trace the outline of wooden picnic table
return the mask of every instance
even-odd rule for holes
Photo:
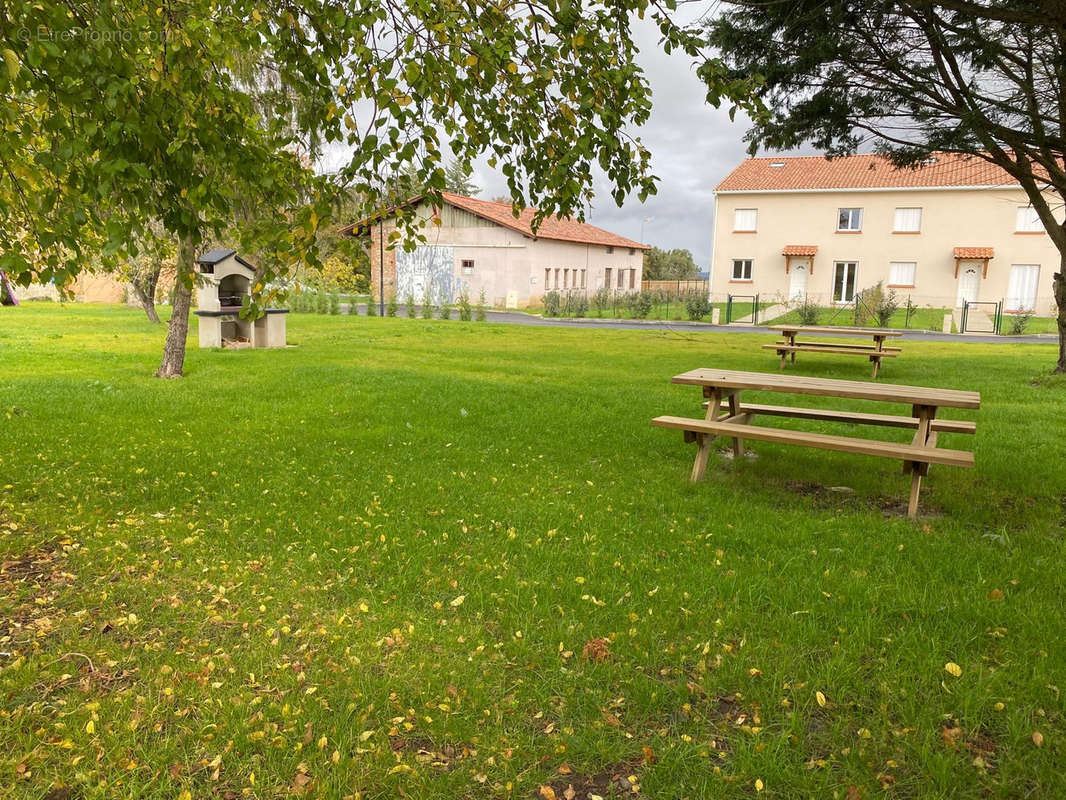
[[[972,468],[975,459],[971,452],[937,447],[939,433],[975,433],[976,424],[968,421],[936,419],[939,408],[978,409],[981,395],[977,392],[764,373],[702,368],[674,376],[673,383],[702,387],[706,410],[705,419],[665,416],[652,419],[652,425],[683,430],[687,441],[697,442],[698,449],[691,475],[691,481],[698,481],[704,476],[713,440],[722,436],[732,439],[734,457],[744,453],[744,439],[750,439],[899,459],[903,461],[903,471],[912,475],[908,512],[909,517],[916,517],[921,480],[933,463]],[[812,408],[742,403],[739,394],[744,390],[813,395],[884,402],[910,405],[910,415],[893,415]],[[833,435],[750,425],[751,419],[757,415],[914,429],[912,441],[908,444],[850,436]],[[728,402],[728,411],[722,410],[723,402]]]
[[[893,358],[898,356],[901,348],[885,345],[886,340],[903,336],[902,332],[893,330],[862,328],[848,328],[829,326],[773,325],[768,328],[777,332],[785,339],[772,345],[764,345],[763,349],[774,349],[781,358],[781,369],[783,370],[789,357],[794,364],[797,352],[827,353],[868,357],[872,364],[872,377],[876,378],[883,358]],[[818,336],[828,334],[864,338],[872,338],[873,344],[797,340],[798,336]]]

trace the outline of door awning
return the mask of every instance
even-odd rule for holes
[[[814,257],[818,251],[818,247],[814,245],[786,245],[783,249],[782,254],[785,258],[786,275],[790,270],[791,259],[795,257],[810,258],[810,270],[809,274],[813,274],[813,267]]]
[[[955,247],[953,251],[955,262],[955,277],[958,277],[960,261],[979,261],[983,263],[983,278],[987,278],[988,266],[990,260],[994,258],[994,248],[990,247]]]

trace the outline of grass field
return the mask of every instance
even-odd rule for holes
[[[943,445],[976,448],[976,470],[933,468],[923,488],[921,522],[902,517],[908,482],[896,462],[755,443],[756,458],[713,460],[704,484],[686,482],[694,450],[677,435],[648,425],[655,414],[698,414],[696,390],[669,384],[671,375],[701,365],[776,371],[776,359],[760,350],[766,336],[592,330],[303,314],[290,317],[290,350],[189,352],[185,380],[153,380],[164,332],[130,309],[41,305],[0,310],[0,797],[163,798],[286,797],[541,798],[596,795],[653,798],[1057,798],[1066,796],[1066,646],[1064,380],[1048,377],[1054,346],[907,343],[883,381],[981,390],[982,410],[947,415],[978,420],[977,437],[942,436]],[[866,379],[865,361],[810,357],[794,367],[797,374]]]
[[[903,329],[942,331],[944,316],[950,313],[950,309],[940,308],[918,307],[908,316],[905,308],[894,312],[887,327]],[[815,325],[834,325],[848,327],[855,327],[855,315],[853,307],[841,308],[831,308],[824,307],[817,309],[818,315]],[[767,320],[766,324],[797,324],[801,322],[799,311],[792,310],[773,320]],[[873,323],[869,323],[868,327],[878,327]]]

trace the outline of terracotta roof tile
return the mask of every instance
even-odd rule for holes
[[[513,216],[511,204],[487,201],[443,191],[442,196],[445,202],[483,218],[533,238],[558,240],[597,245],[648,250],[650,246],[607,231],[601,228],[566,217],[553,216],[545,218],[534,235],[531,224],[537,209],[529,208],[522,210],[517,218]],[[378,220],[377,216],[342,227],[339,232],[343,234],[356,235],[370,222]],[[416,204],[424,198],[420,195],[409,200],[404,205]],[[383,215],[387,217],[396,209],[390,209]]]
[[[789,256],[812,256],[817,255],[818,247],[814,245],[787,245],[783,248],[782,255]]]
[[[994,248],[990,247],[954,247],[954,258],[959,259],[994,259]]]
[[[887,158],[877,155],[858,155],[829,158],[820,156],[808,157],[786,156],[748,159],[741,163],[716,187],[716,191],[747,191],[823,189],[941,187],[986,186],[1013,186],[1019,183],[998,167],[978,157],[951,153],[937,153],[929,163],[917,168],[896,168]]]
[[[517,219],[513,216],[511,204],[487,201],[445,192],[441,194],[447,203],[484,218],[532,237],[629,248],[650,249],[648,246],[586,223],[580,222],[568,217],[553,216],[545,218],[534,235],[530,225],[537,209],[529,208],[523,209]]]

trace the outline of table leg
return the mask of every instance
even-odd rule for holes
[[[871,360],[873,364],[872,371],[872,379],[876,379],[877,377],[880,364],[881,360],[879,356],[871,356]]]
[[[697,482],[704,477],[714,437],[709,434],[702,434],[698,437],[699,446],[690,477],[691,482]],[[716,388],[705,387],[705,392],[710,391],[707,411],[705,417],[708,421],[717,421],[721,409],[722,393],[720,389]]]
[[[908,505],[908,517],[912,519],[916,518],[917,514],[919,497],[922,475],[919,463],[913,462],[911,470],[912,477]]]
[[[795,346],[796,335],[794,332],[789,338],[789,343],[791,346]],[[796,352],[793,350],[791,353],[791,362],[794,364],[796,360]]]
[[[739,393],[735,392],[729,396],[729,402],[730,416],[734,417],[738,416],[740,412]],[[738,459],[742,457],[744,452],[744,444],[742,438],[736,437],[733,440],[733,450],[734,458]]]

